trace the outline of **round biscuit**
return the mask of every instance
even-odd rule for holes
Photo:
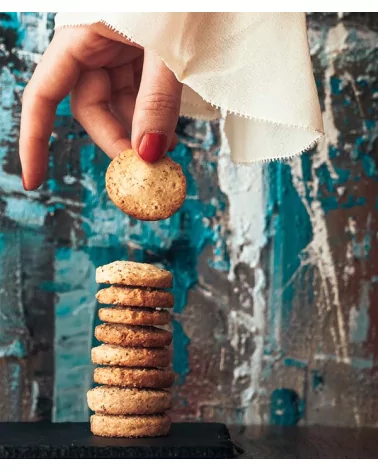
[[[106,437],[148,437],[165,436],[169,434],[171,424],[171,420],[166,414],[162,414],[138,416],[128,415],[130,416],[109,416],[98,414],[91,415],[90,421],[91,431],[94,435]]]
[[[139,288],[120,286],[111,286],[106,288],[102,289],[97,292],[96,297],[99,302],[104,304],[136,307],[165,308],[172,308],[174,304],[174,298],[172,293],[162,290],[157,290],[145,288]]]
[[[96,268],[96,282],[104,284],[114,284],[140,287],[172,288],[173,276],[169,271],[161,269],[151,264],[143,263],[139,263],[131,261],[115,261],[109,264]]]
[[[123,388],[111,386],[100,386],[92,389],[87,392],[88,407],[97,413],[109,415],[126,415],[130,414],[143,415],[148,414],[161,413],[170,409],[172,405],[172,394],[166,390],[127,388]]]
[[[101,308],[98,313],[99,319],[108,323],[116,323],[134,325],[167,325],[170,321],[170,312],[166,310],[155,310],[146,308],[130,307],[125,307],[119,306],[117,307]]]
[[[111,161],[106,173],[106,188],[109,196],[115,205],[128,215],[140,220],[153,221],[166,219],[173,215],[183,204],[186,194],[186,180],[180,165],[166,156],[153,163],[147,163],[135,154],[133,150],[127,150]]]
[[[113,367],[99,367],[94,370],[94,381],[99,384],[103,384],[108,385],[124,387],[147,388],[156,388],[160,389],[169,388],[173,385],[174,379],[174,373],[170,370],[147,368],[135,368]]]
[[[166,348],[140,348],[124,347],[106,344],[102,344],[91,349],[91,359],[94,364],[101,365],[133,367],[152,367],[163,368],[168,366],[171,361],[171,352]]]
[[[102,342],[114,345],[119,345],[125,347],[161,347],[168,346],[172,340],[172,332],[151,326],[137,326],[107,323],[106,323],[97,326],[95,329],[95,335],[96,339]]]

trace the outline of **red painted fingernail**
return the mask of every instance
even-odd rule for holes
[[[162,157],[166,149],[167,141],[167,137],[165,134],[157,132],[147,132],[143,137],[141,143],[139,147],[139,154],[141,158],[147,162],[151,163],[156,161]]]
[[[21,173],[23,187],[26,191],[27,189],[25,183],[24,177],[22,172],[22,175]]]

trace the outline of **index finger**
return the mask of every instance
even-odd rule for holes
[[[68,95],[79,78],[80,70],[79,62],[75,59],[61,36],[70,33],[66,30],[61,30],[54,38],[44,54],[24,92],[22,100],[21,126],[20,131],[19,150],[23,176],[23,183],[26,190],[32,190],[38,188],[44,180],[48,159],[48,144],[52,131],[57,107],[60,101]]]

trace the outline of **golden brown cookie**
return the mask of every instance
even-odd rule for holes
[[[150,326],[136,326],[117,324],[106,324],[98,325],[95,329],[95,338],[102,342],[125,347],[161,347],[168,346],[172,340],[172,333],[166,330]]]
[[[173,280],[172,274],[169,271],[158,268],[153,265],[144,263],[138,263],[130,261],[116,261],[97,268],[96,271],[96,282],[106,284],[114,284],[140,287],[171,288]]]
[[[139,415],[161,413],[171,408],[172,404],[172,397],[171,393],[165,390],[128,388],[124,388],[109,386],[102,386],[91,389],[87,394],[87,399],[89,408],[97,413],[111,415],[122,415],[135,414]]]
[[[166,414],[162,414],[138,416],[107,416],[99,414],[96,414],[91,416],[90,420],[92,433],[98,436],[111,437],[148,437],[165,436],[169,433],[171,422],[170,418]]]
[[[179,209],[185,200],[186,192],[186,180],[180,165],[166,156],[153,163],[147,163],[140,158],[131,150],[127,150],[114,159],[108,167],[106,175],[106,186],[109,197],[117,207],[127,214],[140,220],[154,221],[169,218]]]
[[[105,304],[109,304],[129,306],[149,307],[153,308],[157,307],[162,308],[171,308],[174,304],[174,296],[168,291],[144,288],[138,288],[119,286],[112,286],[98,291],[96,297],[99,302]]]
[[[167,325],[170,321],[170,313],[166,310],[156,310],[145,308],[119,307],[115,307],[111,308],[101,308],[98,313],[100,320],[110,323],[116,323],[134,325]]]
[[[174,379],[174,373],[170,370],[147,368],[135,368],[113,367],[100,367],[95,369],[94,374],[94,381],[99,384],[103,384],[108,385],[124,387],[149,388],[169,388],[173,385]]]
[[[158,367],[163,368],[168,366],[171,361],[171,352],[165,348],[134,348],[117,346],[106,344],[102,344],[102,345],[92,348],[91,355],[91,359],[94,364],[115,366],[136,367]]]

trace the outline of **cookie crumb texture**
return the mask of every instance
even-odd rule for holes
[[[166,156],[153,163],[147,163],[137,156],[133,150],[127,150],[115,158],[108,167],[106,175],[106,186],[109,197],[115,205],[128,215],[140,220],[153,221],[166,219],[176,213],[183,203],[186,195],[186,180],[180,165]]]
[[[88,405],[91,410],[101,414],[110,415],[142,415],[160,413],[164,412],[170,409],[172,405],[172,396],[170,392],[163,390],[155,390],[131,388],[124,388],[109,386],[101,386],[90,390],[87,394]]]
[[[141,416],[105,416],[100,414],[96,414],[91,416],[90,420],[92,433],[98,436],[109,437],[150,437],[165,436],[169,434],[171,424],[171,420],[166,414],[162,414]]]
[[[163,288],[172,288],[173,276],[169,271],[159,268],[151,264],[143,263],[139,263],[131,261],[115,261],[106,265],[98,267],[96,270],[96,283],[124,285],[140,287]]]

